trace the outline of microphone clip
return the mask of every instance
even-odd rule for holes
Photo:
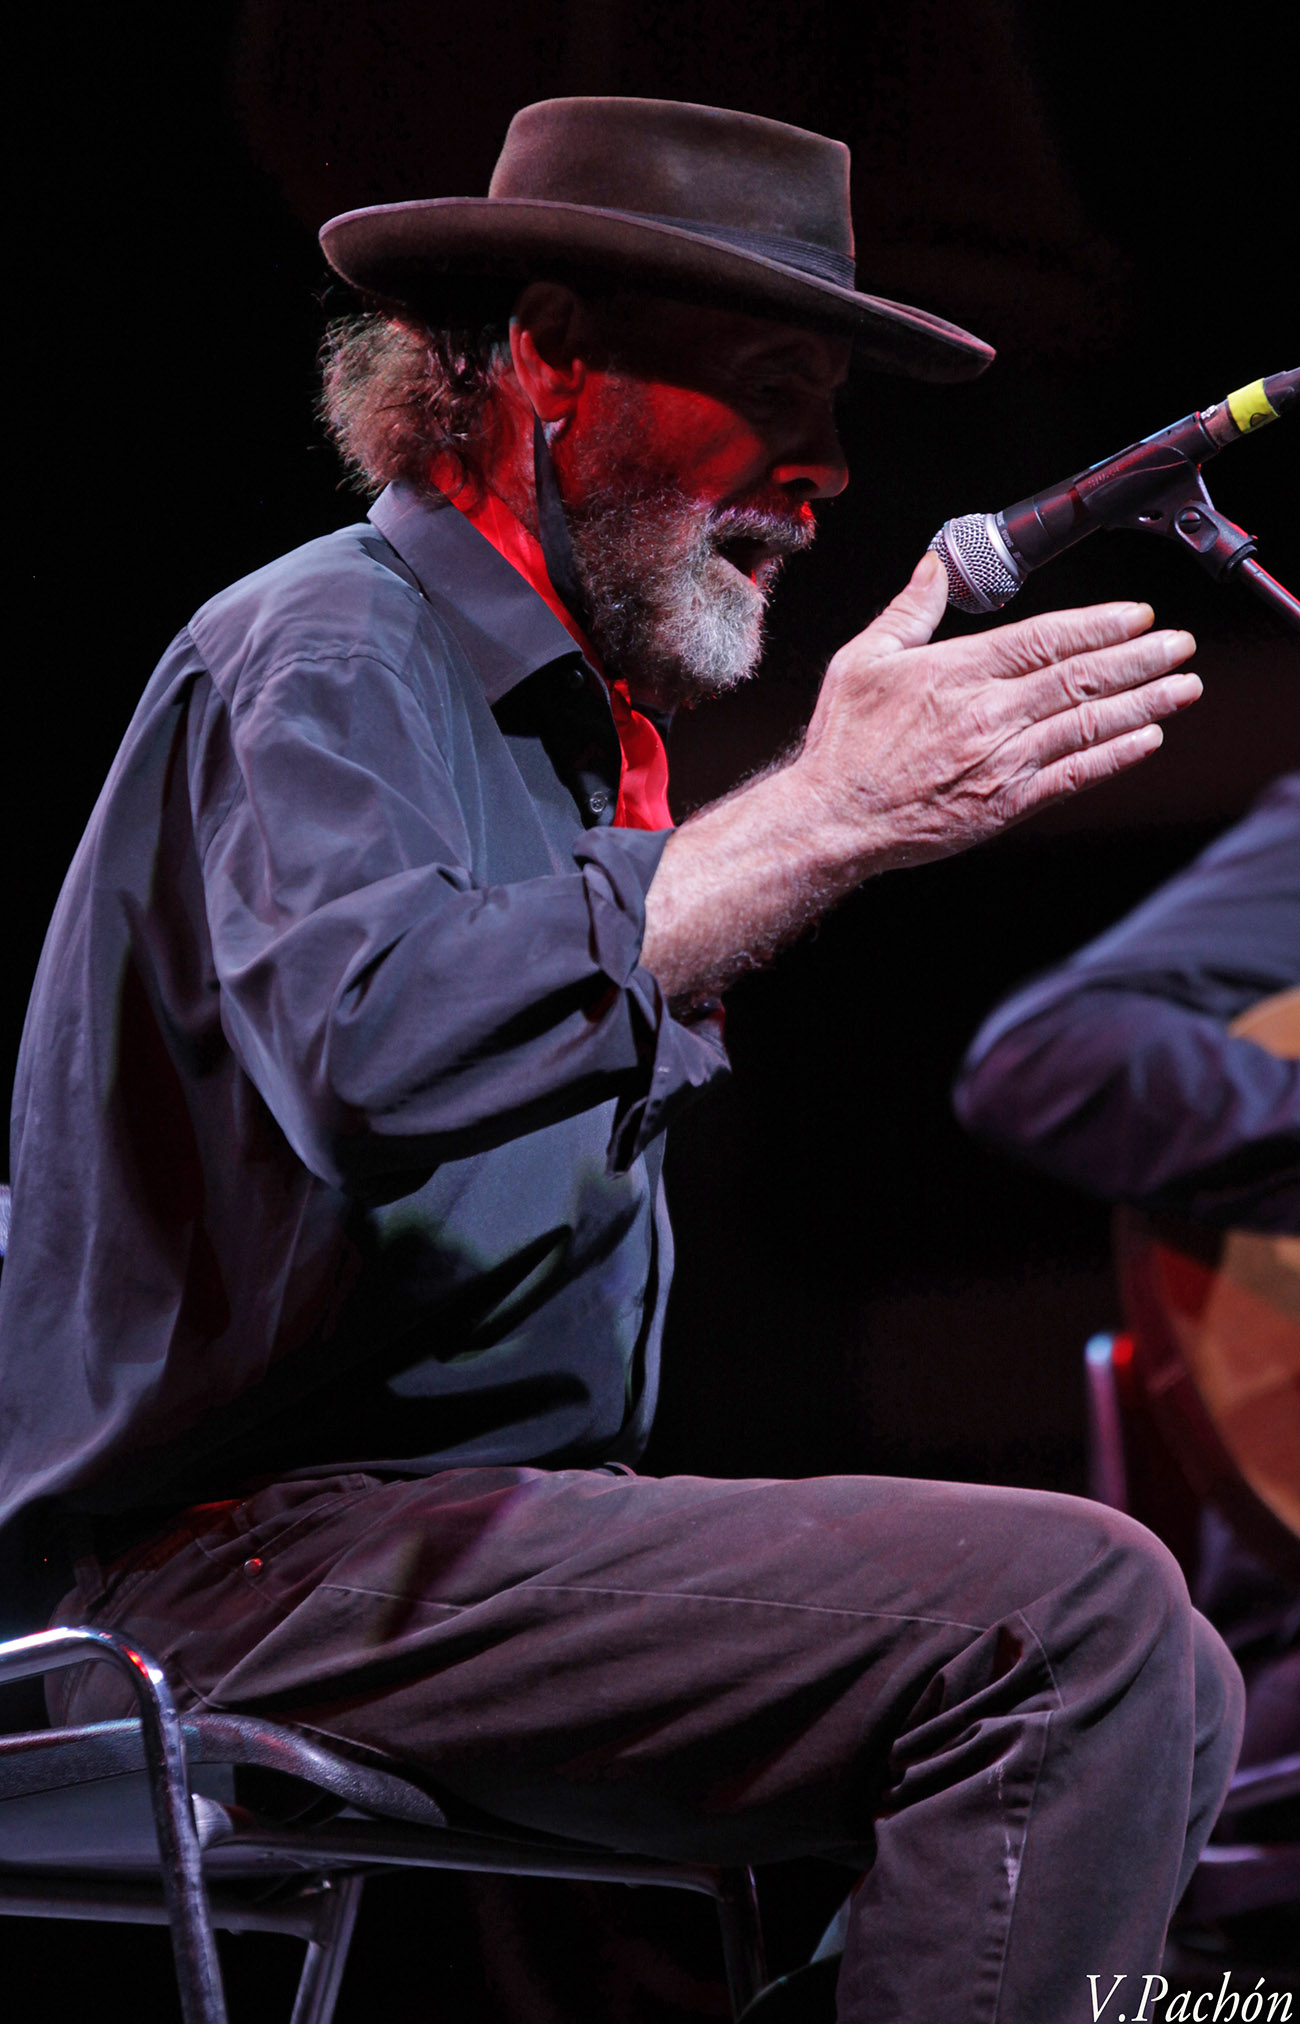
[[[1256,539],[1214,507],[1199,468],[1187,461],[1182,469],[1170,473],[1165,483],[1117,512],[1106,513],[1102,523],[1109,528],[1124,527],[1174,540],[1191,553],[1213,578],[1222,578],[1256,553]]]
[[[1126,527],[1172,539],[1192,555],[1214,579],[1236,581],[1270,607],[1276,618],[1292,630],[1300,632],[1300,601],[1257,562],[1257,540],[1213,506],[1199,467],[1187,460],[1181,470],[1171,471],[1167,482],[1140,497],[1130,499],[1125,507],[1107,513],[1102,523],[1108,527]]]

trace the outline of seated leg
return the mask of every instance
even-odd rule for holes
[[[1142,1527],[1096,1504],[1039,1493],[866,1478],[739,1482],[482,1468],[394,1484],[363,1477],[268,1487],[185,1542],[165,1563],[123,1570],[95,1612],[160,1651],[184,1700],[256,1711],[412,1760],[452,1796],[504,1820],[647,1852],[725,1863],[832,1854],[863,1868],[841,1979],[841,2016],[861,2021],[959,2014],[977,2024],[1081,2024],[1092,2015],[1087,1975],[1154,1971],[1168,1916],[1230,1776],[1240,1727],[1240,1681],[1219,1640],[1196,1619],[1174,1560]],[[70,1718],[113,1712],[91,1680],[73,1688]]]

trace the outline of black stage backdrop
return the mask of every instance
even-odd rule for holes
[[[726,788],[798,733],[828,654],[885,603],[946,516],[1007,503],[1257,376],[1295,363],[1294,245],[1280,193],[1289,38],[1255,12],[1241,42],[1189,34],[1174,7],[1045,8],[1027,0],[903,0],[895,7],[767,0],[477,0],[248,0],[241,6],[46,11],[20,95],[31,118],[9,209],[7,265],[16,338],[6,434],[17,441],[19,632],[7,679],[6,937],[0,1065],[10,1077],[41,936],[65,868],[144,679],[174,630],[219,585],[358,513],[312,420],[314,351],[332,292],[314,238],[324,217],[366,201],[483,191],[510,114],[529,99],[578,90],[675,97],[736,106],[839,135],[852,145],[861,281],[962,320],[999,345],[998,364],[971,389],[865,379],[846,417],[855,481],[780,589],[763,680],[673,729],[670,747],[679,814]],[[661,1410],[647,1468],[730,1474],[884,1471],[1082,1488],[1081,1344],[1115,1319],[1106,1212],[972,1147],[952,1122],[947,1089],[967,1039],[1000,994],[1104,927],[1300,757],[1300,652],[1271,616],[1154,539],[1124,534],[1095,538],[1031,581],[1019,611],[1132,595],[1197,633],[1207,695],[1140,772],[965,858],[875,881],[770,973],[735,988],[728,1013],[735,1078],[677,1127],[669,1163],[680,1255]],[[541,1888],[483,1894],[431,1959],[372,1912],[339,2018],[433,2014],[491,2019],[721,2015],[707,1929],[622,1911],[622,1942],[582,1938]],[[1215,503],[1259,534],[1264,564],[1300,586],[1294,424],[1230,451],[1210,472]],[[248,2017],[277,2016],[284,1943],[244,1941],[232,1949],[232,1994]],[[96,1930],[92,1958],[136,1978],[159,1937]],[[796,1942],[798,1892],[771,1892],[778,1947]]]

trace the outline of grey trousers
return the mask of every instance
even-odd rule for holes
[[[1212,1825],[1235,1760],[1242,1722],[1240,1676],[1217,1635],[1191,1608],[1177,1563],[1145,1529],[1100,1505],[1046,1493],[874,1478],[730,1481],[501,1467],[394,1482],[356,1475],[263,1488],[236,1506],[201,1512],[64,1603],[62,1613],[127,1631],[164,1661],[182,1704],[285,1719],[420,1764],[446,1793],[506,1821],[647,1852],[727,1862],[835,1855],[860,1867],[837,1996],[841,2019],[874,2024],[1092,2024],[1089,1978],[1156,1971],[1167,1921]],[[129,1712],[106,1668],[56,1675],[54,1717],[75,1722]]]

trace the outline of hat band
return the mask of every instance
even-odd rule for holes
[[[856,272],[853,257],[813,243],[778,235],[680,217],[626,211],[625,216],[668,226],[725,243],[745,252],[753,253],[849,290],[855,288]]]

